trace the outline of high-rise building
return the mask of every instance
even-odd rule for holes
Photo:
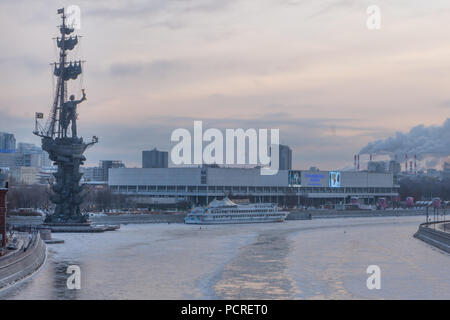
[[[102,171],[102,181],[108,182],[108,176],[109,176],[108,172],[110,168],[125,168],[125,167],[124,163],[120,160],[101,160],[99,165],[99,169],[100,167]]]
[[[142,151],[142,168],[168,168],[168,152],[166,151],[160,151],[155,148],[153,150],[149,151]]]
[[[279,170],[291,170],[292,168],[292,152],[291,148],[285,145],[279,145]]]
[[[14,136],[14,134],[2,132],[0,132],[0,153],[11,153],[15,152],[16,148],[16,140]]]

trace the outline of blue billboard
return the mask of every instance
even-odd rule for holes
[[[316,187],[327,187],[328,185],[328,174],[327,172],[313,171],[302,172],[302,178],[303,186]]]

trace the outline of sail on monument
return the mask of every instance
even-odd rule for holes
[[[78,136],[77,127],[77,111],[78,105],[87,100],[85,89],[81,89],[81,98],[75,100],[75,94],[71,93],[69,97],[68,82],[77,80],[82,73],[84,60],[69,60],[68,54],[79,44],[79,35],[73,35],[75,28],[66,23],[67,17],[63,8],[56,12],[61,15],[62,23],[59,27],[60,36],[55,39],[59,54],[59,61],[54,63],[53,74],[56,79],[56,86],[51,109],[45,127],[40,126],[38,120],[43,118],[43,113],[36,113],[36,127],[33,133],[41,138],[43,150],[47,151],[50,159],[57,167],[57,171],[54,175],[55,183],[51,186],[52,192],[50,199],[55,205],[54,213],[48,215],[45,222],[49,224],[72,224],[77,223],[88,224],[88,216],[81,213],[80,207],[88,191],[79,183],[82,176],[79,169],[86,159],[83,154],[87,148],[98,142],[98,138],[94,136],[90,142],[86,143]]]

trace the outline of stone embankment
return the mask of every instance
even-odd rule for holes
[[[371,217],[387,217],[410,216],[422,216],[426,214],[425,209],[410,209],[388,210],[346,210],[342,211],[327,209],[321,210],[306,210],[303,212],[308,212],[312,215],[312,219],[333,218],[348,218]]]
[[[19,281],[28,277],[38,270],[44,264],[46,257],[46,245],[38,233],[34,233],[30,239],[28,235],[19,235],[16,243],[17,247],[16,250],[10,252],[0,258],[0,289],[7,287]]]
[[[446,252],[450,253],[450,221],[445,221],[443,222],[439,222],[423,223],[419,225],[419,229],[413,236],[417,238]]]

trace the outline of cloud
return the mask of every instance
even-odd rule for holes
[[[353,140],[359,141],[367,129],[352,125],[353,120],[347,119],[323,118],[300,119],[290,114],[281,112],[261,115],[257,117],[244,119],[226,118],[210,118],[167,116],[161,116],[143,119],[144,121],[133,125],[127,124],[114,124],[88,125],[80,123],[80,132],[95,134],[100,138],[100,142],[87,153],[87,163],[94,166],[99,160],[110,159],[117,159],[124,160],[128,166],[140,166],[141,151],[156,147],[161,150],[170,151],[175,144],[170,141],[171,132],[178,128],[184,128],[192,132],[194,120],[203,120],[203,131],[209,128],[217,128],[224,133],[226,129],[280,129],[280,143],[289,145],[294,151],[294,168],[306,168],[313,165],[321,164],[323,168],[333,169],[333,162],[338,161],[343,163],[352,161],[348,154],[353,154],[353,146],[339,136],[339,131],[343,129],[351,129],[355,131]],[[335,136],[331,134],[331,127],[335,128],[338,134]]]
[[[19,56],[0,57],[0,66],[3,70],[8,69],[16,71],[14,72],[20,71],[16,69],[18,66],[23,69],[29,74],[33,74],[37,73],[48,72],[49,68],[48,64],[42,63],[42,61],[35,57],[28,55],[22,55]]]
[[[110,20],[149,19],[153,19],[163,16],[168,19],[188,13],[208,13],[223,10],[235,2],[234,0],[221,1],[213,0],[154,0],[150,1],[144,0],[135,0],[133,1],[96,1],[95,7],[89,8],[85,11],[86,15]]]
[[[297,168],[312,165],[335,168],[352,162],[352,155],[369,141],[383,139],[387,132],[406,131],[415,123],[441,123],[442,112],[431,112],[427,105],[436,106],[448,99],[445,84],[445,70],[450,67],[449,48],[441,41],[446,35],[445,26],[450,17],[448,0],[436,0],[432,7],[420,0],[379,1],[383,16],[383,26],[379,32],[369,32],[365,25],[367,1],[321,0],[231,0],[130,0],[78,0],[82,13],[81,59],[87,60],[83,83],[71,82],[69,91],[79,96],[81,87],[87,88],[88,100],[80,109],[80,133],[86,136],[100,135],[100,143],[88,151],[88,164],[108,157],[139,164],[140,150],[153,146],[168,149],[170,132],[175,127],[191,128],[194,120],[203,120],[206,126],[221,128],[280,128],[282,142],[293,147]],[[40,3],[29,0],[0,2],[0,23],[5,31],[0,40],[0,65],[5,75],[0,82],[0,123],[2,130],[15,133],[19,141],[40,141],[32,135],[34,111],[48,111],[52,102],[50,62],[55,58],[50,38],[58,35],[56,25],[60,22],[55,10],[61,6],[55,1]],[[450,103],[446,102],[441,106],[447,108]]]
[[[155,77],[158,79],[162,76],[166,75],[171,73],[184,71],[188,65],[180,61],[172,60],[156,60],[151,62],[138,62],[116,63],[111,64],[110,69],[110,74],[113,76],[120,76],[118,77],[129,76],[144,75],[147,77]]]

